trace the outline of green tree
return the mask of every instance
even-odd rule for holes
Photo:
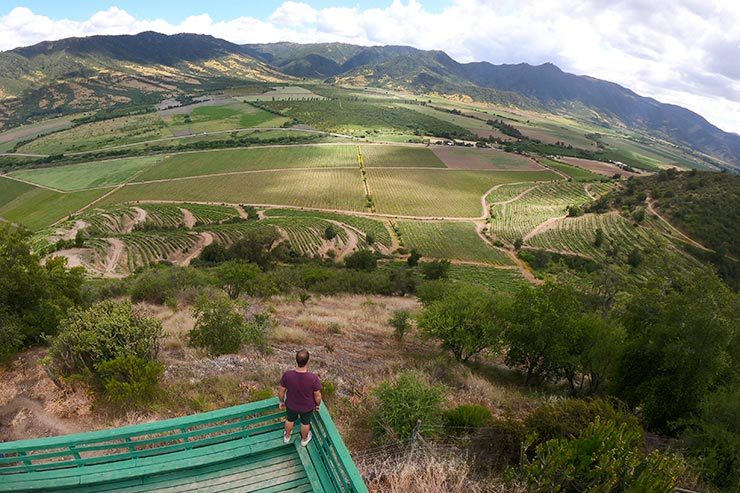
[[[412,249],[409,253],[409,257],[407,259],[407,265],[410,267],[415,267],[419,262],[422,256],[420,252],[419,253],[416,249]]]
[[[602,228],[596,228],[595,232],[594,245],[596,248],[600,248],[602,245],[604,241],[604,232]]]
[[[520,237],[515,239],[513,245],[515,249],[516,250],[520,250],[523,245],[523,239]]]
[[[248,262],[237,260],[233,260],[220,264],[216,271],[216,274],[222,287],[232,299],[236,299],[243,293],[251,295],[255,295],[261,292],[265,283],[261,269],[256,265]]]
[[[646,286],[634,292],[622,311],[621,318],[626,331],[625,350],[616,372],[614,390],[618,396],[630,405],[642,407],[645,419],[651,429],[666,433],[671,431],[670,423],[689,416],[695,412],[708,393],[738,365],[738,333],[740,308],[739,297],[711,272],[696,272],[689,276],[655,280]]]
[[[392,316],[388,322],[394,329],[394,336],[397,340],[402,341],[405,335],[411,328],[412,317],[410,311],[403,309],[397,309],[399,310],[394,310]]]
[[[572,363],[574,350],[580,341],[578,328],[576,324],[581,308],[580,296],[571,286],[547,282],[539,287],[525,286],[517,294],[511,313],[511,326],[507,333],[509,348],[506,359],[508,365],[522,368],[526,373],[526,380],[529,384],[535,379],[552,379],[562,375],[564,366]]]
[[[447,279],[451,263],[446,259],[442,259],[440,260],[434,260],[430,262],[424,262],[420,264],[422,275],[426,280]]]
[[[32,252],[29,243],[30,231],[5,224],[0,224],[0,312],[5,320],[12,320],[14,339],[20,334],[24,344],[32,344],[41,342],[44,334],[55,334],[60,322],[71,308],[81,303],[84,278],[84,268],[67,269],[66,259],[62,257],[54,257],[47,260],[42,267],[38,255]],[[5,333],[9,340],[10,329]]]
[[[377,268],[377,257],[372,251],[363,249],[353,253],[347,256],[344,261],[346,267],[351,269],[371,271]]]
[[[196,320],[194,327],[189,334],[190,346],[207,349],[214,356],[238,352],[246,344],[252,345],[264,352],[267,348],[267,334],[271,326],[271,320],[267,314],[256,314],[251,322],[246,318],[246,304],[231,301],[225,296],[209,297],[205,295],[200,295],[193,306],[193,314]]]
[[[507,308],[502,298],[495,298],[485,289],[472,285],[460,284],[442,294],[440,298],[426,305],[419,316],[418,323],[424,335],[441,341],[444,348],[450,350],[456,359],[464,362],[484,350],[498,351],[501,347]]]
[[[324,232],[324,237],[326,240],[330,240],[334,239],[337,235],[337,232],[334,225],[330,223],[326,228]]]
[[[58,335],[52,339],[47,364],[54,374],[62,375],[81,374],[89,377],[96,375],[99,365],[103,362],[126,356],[132,356],[148,361],[156,361],[163,330],[160,321],[144,315],[129,302],[120,302],[108,300],[96,304],[86,309],[76,309],[71,311],[68,318],[61,323]]]

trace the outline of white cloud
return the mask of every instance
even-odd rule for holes
[[[594,76],[622,84],[641,94],[690,108],[721,127],[740,133],[740,3],[723,0],[677,0],[670,2],[628,0],[451,0],[448,7],[437,13],[425,11],[422,0],[391,0],[386,8],[336,7],[317,9],[305,2],[285,1],[267,20],[245,17],[216,22],[206,13],[188,18],[176,25],[162,20],[136,19],[124,10],[114,7],[98,12],[86,21],[50,19],[25,8],[16,8],[0,18],[0,50],[29,45],[43,40],[97,34],[120,34],[154,30],[165,33],[190,32],[209,34],[238,43],[286,41],[303,42],[339,41],[362,44],[408,44],[419,48],[443,50],[459,61],[487,60],[493,63],[552,62],[567,71]]]

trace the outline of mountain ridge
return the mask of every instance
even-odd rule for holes
[[[556,112],[569,111],[575,106],[588,108],[594,123],[602,125],[622,124],[740,165],[740,135],[723,131],[698,114],[680,106],[662,103],[652,98],[642,96],[618,84],[588,76],[568,73],[551,63],[532,65],[526,63],[497,65],[486,61],[459,63],[443,51],[395,45],[364,46],[341,43],[298,44],[288,42],[240,45],[211,36],[184,33],[168,35],[148,31],[136,35],[96,36],[48,41],[0,53],[0,121],[19,123],[8,116],[29,98],[40,106],[24,113],[43,114],[48,108],[80,111],[95,104],[108,105],[127,100],[148,101],[163,87],[196,87],[216,78],[226,79],[288,82],[297,78],[321,79],[328,82],[390,88],[412,92],[468,96],[475,99],[527,108],[541,108]],[[81,94],[101,95],[86,105]]]

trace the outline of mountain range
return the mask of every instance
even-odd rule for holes
[[[615,83],[568,73],[549,63],[533,66],[525,63],[496,65],[486,62],[459,63],[442,51],[427,51],[405,46],[362,46],[339,43],[300,44],[280,43],[239,45],[209,36],[190,34],[167,35],[145,32],[130,36],[97,36],[49,41],[0,53],[0,123],[8,127],[45,115],[79,111],[118,104],[149,104],[168,92],[187,91],[250,81],[287,82],[304,79],[321,80],[330,83],[387,88],[420,94],[429,93],[469,97],[478,100],[571,114],[604,126],[624,125],[720,158],[740,166],[740,135],[723,131],[692,111],[642,96]]]

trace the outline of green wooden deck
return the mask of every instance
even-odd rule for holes
[[[314,416],[312,426],[314,438],[305,449],[301,446],[297,426],[290,444],[286,445],[282,441],[283,411],[278,410],[278,400],[274,398],[253,403],[185,417],[107,430],[49,438],[0,443],[0,492],[44,491],[107,492],[243,492],[267,493],[288,492],[364,493],[367,489],[324,405]]]

